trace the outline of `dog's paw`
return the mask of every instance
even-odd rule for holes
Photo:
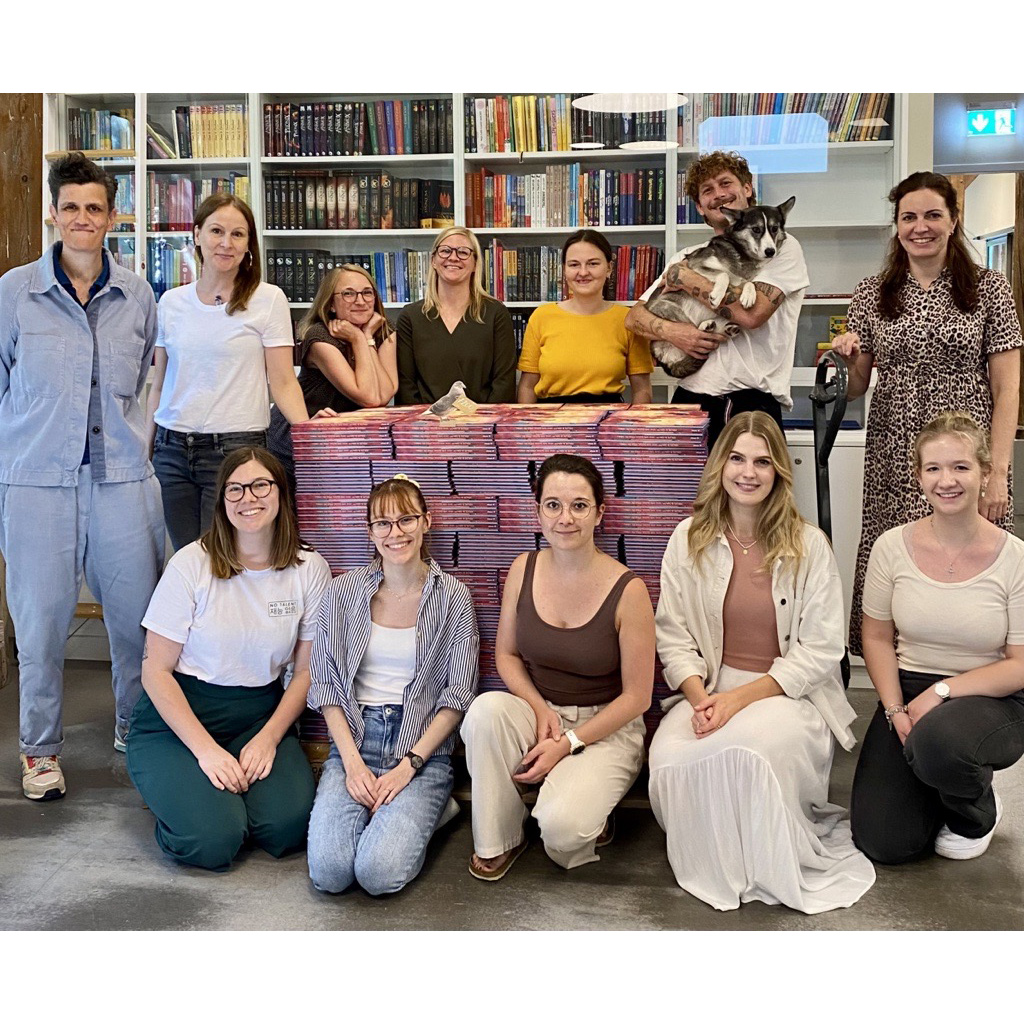
[[[697,325],[699,330],[707,332],[715,332],[717,329],[717,324],[718,322],[716,318],[709,318]]]
[[[756,290],[753,282],[746,282],[743,286],[740,296],[740,304],[744,309],[748,309],[754,305],[756,301]]]
[[[722,331],[727,337],[731,338],[738,334],[741,330],[741,328],[738,324],[731,322],[727,322],[722,329]]]
[[[716,277],[710,296],[710,302],[713,307],[719,307],[727,292],[729,284],[729,277],[725,274],[721,274]]]

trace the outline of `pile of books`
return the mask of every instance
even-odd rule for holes
[[[119,150],[130,151],[134,149],[134,109],[128,108],[115,110],[105,109],[69,107],[67,111],[68,150]]]
[[[520,553],[544,547],[532,489],[538,467],[546,457],[561,450],[590,456],[603,476],[607,496],[604,520],[594,535],[597,546],[641,575],[656,603],[659,591],[661,556],[676,524],[691,512],[701,470],[706,458],[707,416],[696,407],[679,405],[654,407],[482,405],[475,413],[442,420],[425,414],[425,407],[357,411],[334,419],[310,421],[293,427],[299,521],[303,538],[322,553],[336,574],[366,564],[373,552],[366,525],[366,500],[370,487],[403,472],[421,485],[431,510],[430,553],[442,567],[464,581],[473,593],[481,636],[481,689],[502,688],[493,655],[504,579],[511,563]]]
[[[170,116],[171,130],[151,117],[146,125],[149,156],[160,159],[202,159],[211,158],[242,159],[248,155],[247,111],[244,102],[230,103],[196,104],[176,106]]]
[[[147,175],[149,210],[149,231],[191,231],[194,223],[194,214],[204,200],[214,193],[223,192],[233,194],[248,203],[250,199],[250,179],[248,175],[232,172],[221,175],[192,176],[187,174],[149,171]]]

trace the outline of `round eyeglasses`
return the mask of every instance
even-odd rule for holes
[[[564,503],[555,498],[550,498],[538,503],[540,511],[544,517],[552,520],[558,518],[563,510],[567,510],[573,519],[586,519],[597,506],[593,503],[580,498],[568,503]]]
[[[250,482],[244,484],[232,482],[226,485],[224,491],[225,500],[232,503],[236,503],[242,499],[247,488],[255,500],[268,496],[275,483],[272,479],[258,478]]]
[[[385,538],[391,534],[393,526],[397,526],[401,533],[410,533],[415,529],[418,522],[426,514],[410,514],[399,517],[397,520],[382,519],[370,521],[368,525],[371,532],[375,537]]]
[[[446,245],[441,245],[435,250],[435,254],[442,259],[447,259],[454,256],[461,260],[466,260],[475,255],[474,250],[469,247],[453,247]]]
[[[357,297],[362,299],[368,303],[373,303],[376,294],[372,288],[367,287],[361,290],[347,289],[335,293],[335,297],[340,297],[343,301],[350,302],[354,302]]]

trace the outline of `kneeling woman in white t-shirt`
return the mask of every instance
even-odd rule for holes
[[[400,476],[373,487],[367,504],[368,530],[379,555],[368,566],[337,576],[325,593],[313,648],[309,706],[322,711],[334,742],[324,767],[310,821],[307,857],[311,878],[317,889],[337,894],[357,882],[367,893],[378,895],[400,891],[423,867],[427,844],[446,812],[454,780],[449,758],[455,743],[454,733],[477,688],[479,637],[471,596],[465,584],[444,572],[427,554],[424,545],[431,518],[423,495],[416,483]]]
[[[215,870],[226,870],[247,838],[277,858],[303,848],[314,789],[312,774],[293,727],[308,693],[310,650],[321,596],[331,578],[326,560],[300,542],[282,465],[265,449],[236,450],[224,460],[219,474],[213,524],[207,534],[173,555],[155,591],[142,624],[148,630],[142,672],[144,693],[132,715],[126,753],[129,775],[155,816],[157,845],[177,861]],[[281,674],[294,661],[291,683],[282,690]]]

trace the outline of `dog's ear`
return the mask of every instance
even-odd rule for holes
[[[726,218],[730,227],[733,227],[739,219],[741,215],[741,212],[724,206],[718,208],[718,212],[724,215]]]
[[[784,222],[787,217],[790,212],[796,201],[796,196],[792,196],[777,207]]]

